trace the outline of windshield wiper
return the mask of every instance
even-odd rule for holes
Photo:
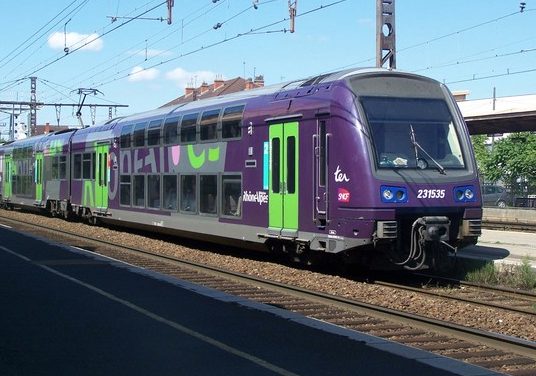
[[[415,153],[416,162],[417,164],[419,160],[418,155],[418,150],[416,149],[420,149],[436,166],[440,174],[445,175],[446,175],[446,173],[444,167],[437,161],[416,141],[414,129],[413,130],[412,124],[409,124],[410,128],[410,139],[414,147]]]

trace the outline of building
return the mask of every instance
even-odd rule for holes
[[[254,80],[250,78],[246,79],[239,77],[225,81],[222,79],[216,78],[212,84],[204,82],[198,88],[188,87],[185,90],[185,94],[161,106],[163,107],[181,104],[203,99],[210,98],[246,90],[250,90],[255,88],[264,87],[264,79],[262,75],[256,76]]]

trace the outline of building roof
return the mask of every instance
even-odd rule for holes
[[[198,100],[215,97],[227,94],[234,93],[255,88],[264,87],[264,81],[263,76],[257,76],[255,80],[238,77],[229,80],[215,79],[213,83],[211,84],[204,82],[198,88],[186,87],[185,94],[161,106],[164,107],[192,102]]]
[[[536,95],[523,95],[519,96],[502,97],[474,100],[469,100],[459,101],[458,104],[467,124],[471,134],[487,134],[508,133],[524,131],[536,131]]]

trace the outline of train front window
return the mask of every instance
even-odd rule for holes
[[[461,169],[465,167],[462,151],[452,116],[445,102],[439,99],[376,97],[362,97],[361,101],[367,117],[375,152],[376,163],[379,168],[435,169],[443,173],[447,169]]]

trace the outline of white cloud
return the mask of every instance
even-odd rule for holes
[[[210,71],[196,71],[190,72],[180,67],[173,70],[167,72],[165,76],[168,79],[176,82],[177,86],[184,88],[190,85],[199,86],[204,82],[211,84],[218,74]]]
[[[103,46],[103,40],[99,38],[99,34],[95,33],[91,34],[80,34],[76,32],[70,32],[65,34],[60,32],[55,32],[49,36],[48,40],[48,44],[50,48],[55,49],[59,49],[63,50],[66,45],[71,51],[77,48],[81,48],[83,50],[100,51]]]
[[[132,82],[141,81],[145,81],[152,80],[158,77],[160,72],[155,68],[153,68],[145,69],[139,66],[135,66],[131,71],[128,77],[128,80]]]

